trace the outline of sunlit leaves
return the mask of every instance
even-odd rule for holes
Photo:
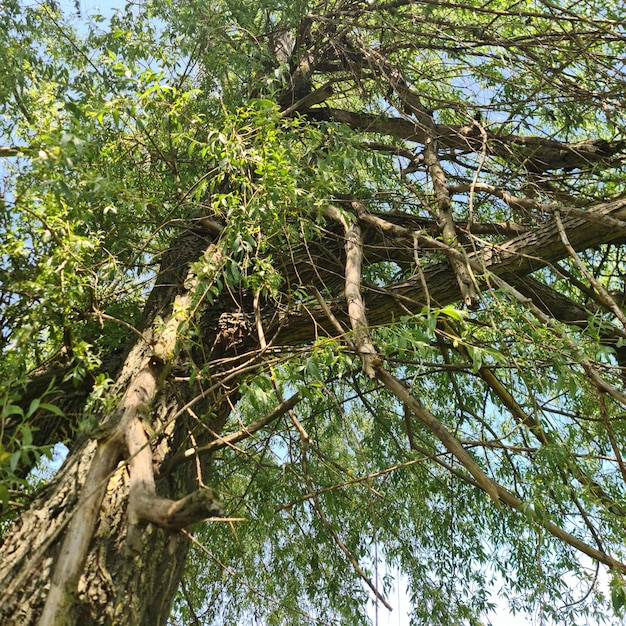
[[[618,614],[622,614],[624,606],[626,606],[626,586],[622,576],[616,573],[611,578],[610,583],[611,601],[614,609]]]
[[[465,2],[311,3],[152,0],[78,23],[49,3],[20,8],[11,2],[0,30],[0,126],[4,142],[24,150],[2,170],[6,183],[0,208],[3,428],[9,433],[0,450],[0,500],[7,501],[28,459],[46,451],[32,445],[37,414],[61,417],[47,393],[24,400],[26,379],[52,363],[63,362],[65,381],[96,383],[77,428],[89,434],[95,414],[115,406],[111,378],[156,278],[162,280],[156,293],[191,290],[193,314],[184,313],[177,340],[181,358],[163,393],[169,398],[199,388],[213,403],[225,360],[243,368],[224,384],[231,412],[217,436],[240,432],[296,390],[303,399],[292,411],[216,454],[206,476],[197,458],[198,480],[216,481],[231,515],[246,521],[205,527],[197,533],[205,549],[192,552],[180,612],[187,624],[202,611],[204,623],[364,623],[367,576],[384,595],[392,590],[382,566],[401,569],[413,602],[415,624],[479,623],[490,607],[490,583],[501,580],[514,608],[540,608],[542,616],[569,618],[592,610],[593,588],[579,604],[561,573],[593,586],[573,551],[550,539],[539,523],[550,520],[619,556],[623,551],[623,519],[613,506],[624,499],[621,453],[626,436],[620,396],[594,385],[590,370],[617,389],[624,385],[617,357],[624,344],[612,312],[573,262],[543,263],[534,277],[572,302],[575,316],[547,322],[524,300],[495,287],[480,265],[483,253],[516,255],[512,240],[552,221],[554,203],[593,214],[595,201],[623,193],[623,169],[608,161],[535,172],[528,159],[555,140],[613,139],[623,132],[624,49],[621,9],[591,0],[564,8],[552,3]],[[432,432],[380,386],[361,375],[344,309],[344,234],[328,217],[328,206],[358,221],[353,199],[397,232],[385,235],[380,222],[364,224],[363,295],[367,309],[386,321],[369,329],[382,361],[458,440],[482,469],[525,502],[519,515],[487,504],[487,498]],[[482,297],[477,311],[468,312],[426,293],[413,297],[426,269],[448,272],[432,178],[423,160],[424,128],[390,85],[389,67],[396,68],[434,122],[443,172],[448,179],[459,255],[468,258]],[[580,254],[594,276],[617,300],[625,272],[622,246],[609,243]],[[281,99],[309,69],[307,89],[330,83],[334,94],[313,108],[286,112]],[[213,429],[211,405],[203,416],[184,411],[171,423],[192,453],[191,436]],[[211,333],[223,315],[240,321],[241,345],[233,332],[219,347]],[[413,130],[401,139],[377,127],[373,112]],[[283,346],[280,331],[305,319],[312,330]],[[294,37],[292,58],[277,59],[274,38],[285,33]],[[615,577],[611,588],[614,608],[624,605],[623,582]],[[358,124],[332,122],[335,106],[358,117]],[[381,297],[402,312],[391,319],[380,312]],[[199,246],[170,257],[173,241]],[[158,332],[166,325],[167,311],[151,325]]]

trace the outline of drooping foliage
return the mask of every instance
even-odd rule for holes
[[[108,16],[82,14],[79,5],[0,3],[0,113],[2,195],[0,199],[0,411],[0,493],[7,530],[36,494],[32,465],[61,441],[73,452],[85,438],[102,439],[101,427],[121,396],[118,375],[132,345],[160,346],[174,318],[176,335],[161,392],[171,410],[165,423],[156,409],[146,433],[155,449],[166,438],[172,443],[158,471],[165,478],[180,466],[219,491],[228,521],[197,525],[173,610],[171,623],[368,624],[367,601],[384,604],[395,585],[407,586],[414,624],[479,624],[486,620],[497,594],[515,611],[536,612],[543,620],[566,624],[618,614],[626,603],[625,573],[626,314],[624,310],[626,210],[624,191],[626,10],[617,3],[536,0],[474,2],[323,0],[319,2],[155,0],[121,7]]]

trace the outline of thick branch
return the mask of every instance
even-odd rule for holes
[[[430,175],[438,209],[439,226],[443,240],[449,250],[459,248],[452,210],[452,203],[446,175],[439,160],[438,149],[439,137],[433,115],[422,105],[419,95],[410,89],[399,70],[393,67],[377,52],[366,46],[362,46],[362,52],[376,70],[380,71],[400,99],[406,112],[413,115],[424,132],[424,148],[423,159]],[[478,297],[475,290],[475,283],[470,268],[461,256],[445,252],[454,271],[465,305],[472,310],[478,305]]]
[[[467,256],[478,279],[485,270],[499,276],[521,279],[536,270],[567,256],[555,224],[550,222],[501,244],[485,244],[485,249]],[[368,318],[370,325],[383,325],[400,316],[423,307],[428,300],[423,285],[427,285],[431,301],[438,306],[444,306],[460,298],[460,291],[454,273],[447,262],[428,264],[422,268],[421,275],[386,288],[379,287],[371,288],[368,295]],[[266,325],[269,333],[279,332],[275,340],[286,344],[294,344],[308,341],[321,329],[334,337],[336,330],[324,311],[320,308],[310,308],[305,312],[295,312],[277,322],[270,322]],[[623,232],[600,222],[587,220],[577,216],[569,216],[561,220],[568,233],[569,242],[575,250],[582,250],[623,237]],[[619,220],[626,219],[626,198],[616,200],[588,208],[589,212],[597,216],[608,216]],[[344,322],[339,301],[327,303],[337,318]]]
[[[455,274],[465,305],[472,310],[478,306],[478,298],[475,288],[475,282],[470,267],[464,260],[462,255],[450,254],[447,250],[460,250],[452,210],[452,201],[448,186],[447,178],[439,159],[438,148],[439,137],[432,113],[427,110],[422,104],[419,96],[411,90],[398,70],[390,66],[378,53],[364,47],[363,51],[365,55],[371,57],[376,65],[382,72],[402,102],[406,111],[411,113],[425,132],[423,159],[430,175],[438,209],[438,219],[443,241],[447,247],[446,255]]]
[[[368,329],[368,323],[360,290],[361,278],[362,243],[358,226],[347,222],[346,218],[335,208],[331,206],[329,213],[336,220],[343,224],[346,234],[346,296],[355,345],[363,361],[363,372],[376,378],[400,400],[420,421],[469,472],[478,486],[486,492],[497,505],[501,501],[511,508],[529,516],[556,537],[598,561],[626,573],[626,565],[605,554],[538,515],[519,498],[490,478],[486,474],[457,438],[420,402],[414,397],[406,386],[383,367],[380,357],[370,341]],[[512,410],[518,410],[517,404],[511,399],[509,405]],[[521,415],[522,421],[527,421],[526,415]]]
[[[538,228],[501,244],[494,244],[481,251],[468,255],[468,259],[476,273],[490,272],[496,275],[504,277],[511,275],[522,277],[566,256],[567,252],[560,239],[558,229],[554,223],[546,223]],[[570,243],[575,250],[585,249],[621,237],[623,233],[600,223],[591,222],[578,217],[571,216],[563,219],[563,226],[567,229]],[[389,297],[409,299],[419,303],[425,302],[420,279],[415,278],[390,288],[385,294],[374,294],[370,299],[370,310],[375,309],[374,317],[369,316],[371,324],[380,324],[382,316],[388,320],[390,312]],[[423,274],[428,285],[430,297],[440,305],[445,305],[459,298],[459,292],[447,263],[427,265],[423,270]],[[588,209],[598,214],[610,216],[620,220],[626,217],[626,199],[621,199]]]
[[[487,154],[509,159],[514,158],[524,164],[532,172],[543,172],[555,169],[587,167],[591,164],[606,161],[626,149],[626,141],[611,142],[601,139],[589,139],[575,143],[567,143],[535,136],[497,135],[488,133],[487,138]],[[322,121],[326,120],[340,122],[356,130],[390,135],[413,142],[424,144],[428,137],[426,130],[420,123],[401,118],[354,112],[335,108],[311,109],[307,114],[310,118]],[[460,126],[437,124],[435,129],[440,142],[448,148],[479,153],[485,148],[484,139],[474,125]]]
[[[587,279],[588,283],[593,287],[600,301],[607,309],[611,311],[626,329],[626,317],[623,312],[610,294],[587,268],[571,245],[567,234],[558,211],[556,211],[554,215],[555,222],[557,226],[561,240],[570,257],[574,262],[583,276]]]
[[[33,152],[33,148],[29,146],[20,147],[6,146],[0,146],[0,158],[8,158],[23,155],[29,154]]]
[[[328,210],[331,217],[344,226],[346,240],[345,244],[346,256],[345,279],[345,294],[348,310],[348,315],[353,332],[353,342],[361,359],[364,373],[372,379],[375,375],[375,366],[378,361],[378,355],[371,341],[368,325],[365,313],[365,306],[361,293],[361,272],[363,257],[363,242],[360,228],[357,223],[349,223],[342,213],[332,205]]]
[[[512,493],[488,477],[456,438],[419,402],[413,396],[401,381],[395,378],[383,368],[379,367],[376,372],[377,379],[381,381],[443,444],[449,452],[455,456],[471,474],[478,486],[488,493],[495,502],[503,502],[512,509],[528,516],[554,536],[576,549],[596,560],[620,571],[626,573],[626,565],[575,537],[558,526],[546,520],[520,499]]]
[[[49,593],[39,622],[40,626],[61,626],[74,624],[71,608],[75,605],[74,600],[79,580],[85,561],[108,481],[120,458],[123,449],[122,438],[117,428],[112,428],[110,436],[99,441],[96,453],[90,467],[75,513],[70,522],[58,555]],[[126,420],[132,420],[139,409],[140,405],[150,401],[156,391],[159,372],[149,362],[139,372],[131,383],[110,420],[111,425],[123,425]]]

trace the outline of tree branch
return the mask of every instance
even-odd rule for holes
[[[611,142],[601,139],[589,139],[575,143],[567,143],[541,137],[487,133],[487,156],[495,156],[509,159],[514,158],[531,171],[539,173],[557,169],[587,167],[591,164],[606,161],[626,150],[626,140]],[[321,121],[334,121],[342,123],[355,130],[385,134],[417,143],[424,144],[428,137],[426,129],[421,123],[402,118],[364,113],[359,113],[337,108],[328,107],[323,109],[311,109],[306,113],[309,118]],[[448,148],[479,153],[485,148],[485,141],[473,125],[458,126],[441,124],[435,124],[435,131],[440,142]]]
[[[239,431],[226,436],[218,436],[216,439],[205,445],[197,448],[188,448],[185,452],[186,457],[194,454],[207,453],[226,447],[232,446],[240,441],[250,437],[256,432],[282,416],[298,404],[302,397],[300,393],[295,393],[289,397],[264,416],[252,422]]]
[[[345,216],[335,207],[331,205],[327,209],[330,216],[343,226],[345,233],[346,262],[345,267],[345,297],[348,308],[348,314],[353,332],[352,340],[361,359],[363,371],[370,378],[375,377],[375,367],[379,358],[376,350],[371,342],[365,311],[365,307],[361,293],[361,272],[363,256],[363,242],[360,228],[357,223],[349,223]]]

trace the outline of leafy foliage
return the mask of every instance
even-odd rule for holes
[[[193,292],[191,311],[177,330],[176,357],[166,392],[179,402],[169,422],[172,466],[186,464],[222,493],[228,516],[246,521],[198,526],[172,615],[183,623],[366,624],[369,595],[383,602],[399,572],[410,593],[413,624],[478,624],[488,616],[497,592],[517,611],[533,612],[557,624],[604,618],[609,603],[617,614],[624,608],[624,437],[626,344],[624,230],[624,8],[603,2],[488,2],[204,1],[151,0],[102,15],[81,16],[77,4],[2,2],[0,33],[0,125],[2,166],[0,288],[0,498],[10,517],[29,502],[28,470],[56,444],[94,432],[90,421],[114,409],[120,364],[135,341],[149,342],[168,321],[151,317],[155,300],[187,292]],[[368,337],[382,363],[440,424],[434,430],[380,380],[363,377],[360,332],[345,302],[348,226],[359,226]],[[456,438],[488,479],[522,503],[492,502],[475,474],[444,442],[441,428]],[[590,551],[554,532],[555,526],[605,557],[597,567],[612,566],[609,598],[604,596]],[[302,398],[294,408],[252,433],[246,429],[295,392]],[[189,393],[214,403],[195,414],[182,398]],[[219,442],[242,431],[245,435],[227,447]],[[217,429],[220,403],[230,415]],[[459,262],[473,278],[463,283]]]

